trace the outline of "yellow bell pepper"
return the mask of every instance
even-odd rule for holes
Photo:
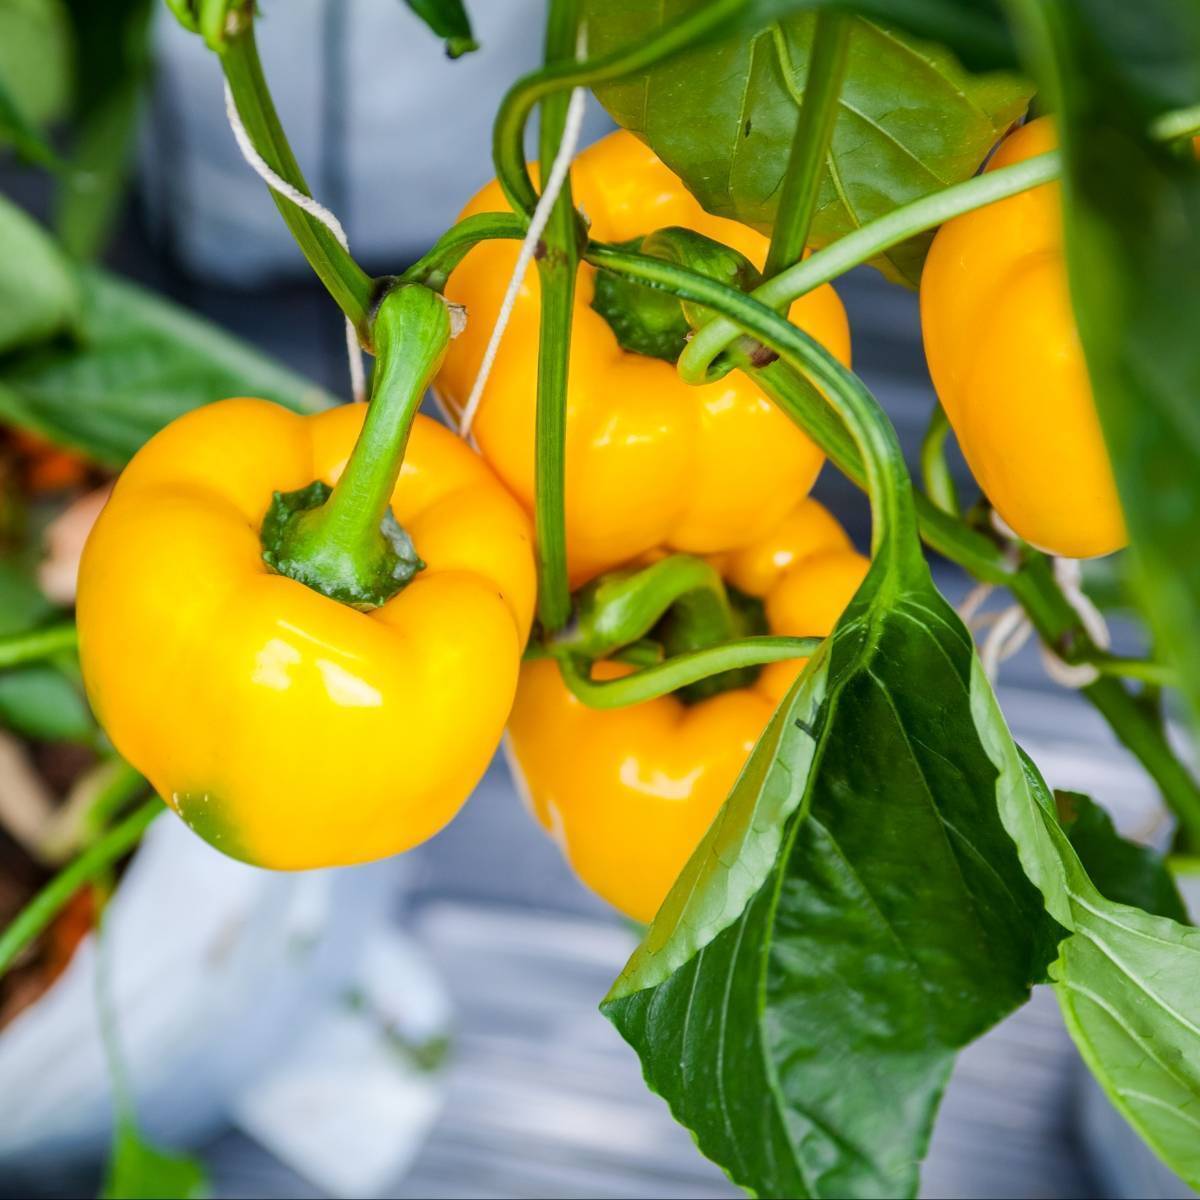
[[[920,291],[921,318],[926,355],[935,389],[973,474],[1000,516],[1020,537],[1053,554],[1072,557],[1103,556],[1127,544],[1126,529],[1069,300],[1062,242],[1059,184],[1052,182],[951,219],[937,233],[924,266]],[[1052,119],[1042,117],[1016,130],[1002,142],[987,169],[1010,165],[1054,148],[1056,140]]]
[[[718,810],[777,705],[803,667],[803,659],[773,663],[763,669],[753,686],[727,691],[689,705],[672,695],[618,709],[589,709],[566,688],[555,661],[542,659],[525,663],[509,727],[509,749],[515,775],[537,820],[558,842],[582,882],[636,921],[650,921]],[[813,499],[804,499],[772,532],[748,546],[712,559],[728,583],[763,600],[771,634],[827,636],[865,576],[869,561],[854,550],[838,522]],[[594,665],[593,679],[616,678],[632,668],[608,660]]]
[[[436,833],[453,817],[487,766],[508,715],[534,604],[535,582],[529,520],[482,460],[448,430],[418,415],[390,504],[426,565],[405,588],[370,613],[350,608],[266,567],[258,531],[274,494],[339,479],[364,420],[365,404],[303,417],[260,399],[232,399],[189,412],[151,439],[125,469],[84,550],[78,593],[80,652],[89,699],[116,747],[195,831],[231,856],[266,867],[296,869],[361,862],[405,850]]]
[[[701,555],[748,543],[768,532],[809,491],[823,460],[817,448],[740,372],[699,388],[682,383],[670,362],[624,351],[604,318],[592,308],[595,270],[581,265],[574,307],[568,402],[566,464],[566,521],[570,574],[575,584],[659,546]],[[761,268],[768,241],[744,225],[705,213],[674,174],[628,132],[617,131],[581,153],[571,170],[574,199],[591,223],[592,237],[621,243],[666,226],[683,226],[730,245]],[[534,502],[534,431],[539,313],[539,276],[529,269],[471,429],[484,456],[530,513]],[[518,252],[514,242],[491,241],[475,246],[450,277],[445,295],[468,310],[467,329],[450,347],[435,386],[444,407],[458,419],[474,381]],[[848,365],[851,345],[845,311],[828,284],[797,300],[789,316]],[[468,205],[461,216],[508,209],[498,184],[490,183]]]

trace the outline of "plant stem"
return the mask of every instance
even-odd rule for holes
[[[449,342],[450,326],[447,306],[438,294],[417,284],[403,284],[386,293],[374,319],[377,360],[364,424],[342,475],[324,503],[299,514],[287,532],[277,555],[281,570],[324,593],[339,598],[371,595],[390,577],[396,549],[383,530],[411,428],[431,378],[437,371]]]
[[[515,212],[530,215],[538,197],[525,163],[524,132],[530,113],[538,102],[558,92],[567,92],[576,86],[589,87],[634,73],[667,58],[745,16],[746,0],[711,0],[683,18],[669,23],[650,39],[583,62],[555,61],[517,81],[502,98],[493,127],[493,155],[497,178]]]
[[[307,196],[311,193],[287,140],[269,92],[256,47],[253,20],[246,20],[238,33],[226,45],[221,62],[238,111],[253,146],[275,173]],[[370,313],[376,286],[324,224],[272,189],[270,194],[306,258],[339,307],[353,323],[364,346],[371,346]]]
[[[662,663],[616,679],[597,682],[589,678],[590,664],[565,651],[556,654],[564,682],[574,695],[589,707],[607,709],[642,703],[678,690],[706,678],[728,671],[811,655],[820,647],[822,638],[761,636],[742,639],[675,656]]]
[[[8,636],[0,638],[0,669],[9,668],[48,658],[65,651],[71,651],[77,649],[77,631],[75,625],[70,623]]]
[[[438,291],[443,291],[448,278],[473,246],[484,240],[495,239],[522,240],[526,231],[526,222],[518,215],[508,212],[474,214],[457,223],[442,235],[431,249],[399,277],[401,281],[419,283]]]
[[[569,174],[554,204],[543,235],[544,251],[537,258],[541,298],[535,433],[535,520],[539,578],[538,609],[542,627],[551,634],[561,628],[570,616],[571,601],[568,574],[565,499],[566,422],[572,324],[578,257],[576,220]],[[577,0],[549,0],[544,54],[548,64],[573,59],[578,29]],[[550,94],[542,101],[539,146],[541,180],[548,179],[562,139],[569,97],[566,91]]]
[[[763,274],[769,278],[802,259],[817,204],[820,183],[829,151],[846,64],[852,15],[834,10],[822,9],[817,12],[807,77]]]
[[[1178,673],[1171,665],[1150,659],[1143,659],[1114,656],[1104,652],[1099,652],[1093,655],[1084,655],[1079,658],[1079,662],[1092,665],[1102,674],[1138,680],[1150,684],[1155,687],[1178,686]]]
[[[164,809],[162,802],[156,798],[145,803],[100,838],[45,885],[0,935],[0,975],[5,973],[22,950],[50,924],[58,913],[82,885],[97,877],[125,855],[135,846],[146,828]]]
[[[956,487],[945,457],[945,445],[950,429],[949,421],[941,404],[937,403],[933,407],[921,445],[920,460],[925,491],[934,505],[942,511],[957,518],[961,511]]]

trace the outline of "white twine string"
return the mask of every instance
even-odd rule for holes
[[[329,229],[342,248],[349,252],[348,238],[341,223],[331,211],[278,175],[265,161],[253,145],[242,121],[227,80],[224,86],[225,105],[228,120],[240,152],[247,163],[268,186]],[[365,374],[361,349],[353,322],[346,317],[345,326],[346,342],[353,399],[361,403],[366,397]]]
[[[513,271],[472,387],[460,418],[459,433],[464,437],[468,436],[482,399],[482,395],[496,358],[500,342],[511,316],[519,291],[548,221],[554,204],[565,182],[578,140],[585,109],[585,94],[583,89],[577,88],[572,91],[566,115],[562,138],[547,181],[531,218],[528,230],[522,242]]]
[[[997,614],[976,615],[993,590],[992,585],[980,584],[970,592],[959,608],[959,614],[967,625],[977,629],[991,625],[980,649],[981,663],[989,679],[995,683],[1001,664],[1021,650],[1035,630],[1021,607],[1015,604]],[[1074,559],[1056,558],[1052,560],[1054,576],[1065,598],[1075,612],[1094,643],[1103,651],[1111,647],[1111,633],[1101,612],[1082,589],[1082,570],[1080,562]],[[1042,643],[1039,650],[1044,670],[1052,680],[1064,687],[1076,689],[1088,686],[1099,678],[1099,671],[1091,663],[1072,664],[1065,662]]]

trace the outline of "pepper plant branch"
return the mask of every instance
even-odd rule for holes
[[[46,928],[79,888],[105,872],[133,849],[150,823],[165,810],[161,800],[155,798],[142,805],[96,841],[70,864],[53,877],[0,935],[0,976],[6,972],[23,949]]]
[[[311,193],[290,147],[271,98],[256,47],[253,20],[246,20],[226,44],[221,56],[222,66],[240,117],[254,148],[271,170],[306,195]],[[346,317],[353,323],[364,346],[371,346],[370,320],[376,285],[324,224],[271,189],[272,198],[306,258]]]
[[[945,457],[945,447],[950,428],[949,421],[940,403],[936,403],[931,410],[930,417],[922,442],[920,453],[922,475],[925,491],[934,505],[942,511],[957,518],[961,511],[956,487]]]
[[[578,261],[576,218],[568,173],[555,200],[543,236],[544,251],[537,259],[541,297],[535,432],[535,520],[539,578],[538,609],[542,626],[553,634],[569,619],[571,602],[568,574],[565,502],[566,417],[574,298]],[[549,0],[544,55],[550,64],[574,58],[578,31],[578,0]],[[570,92],[549,93],[542,101],[539,137],[540,178],[548,181],[563,138]]]
[[[51,657],[59,653],[77,649],[77,631],[74,623],[69,623],[0,638],[0,669],[9,668]]]
[[[763,274],[769,278],[800,260],[805,249],[818,198],[820,183],[829,151],[846,64],[849,38],[854,18],[848,13],[824,9],[817,13],[807,76]]]
[[[496,239],[521,240],[525,235],[527,223],[515,213],[479,213],[466,218],[446,231],[429,251],[402,273],[399,281],[419,283],[438,291],[443,291],[449,276],[474,245],[482,241]]]
[[[590,676],[590,662],[562,649],[555,653],[563,679],[570,691],[587,706],[595,708],[613,708],[642,703],[678,690],[715,674],[784,660],[810,656],[819,648],[822,638],[761,636],[745,638],[674,656],[659,664],[616,679],[595,682]]]

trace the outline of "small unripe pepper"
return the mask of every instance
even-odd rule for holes
[[[920,292],[922,327],[926,354],[935,389],[974,476],[997,512],[1018,535],[1041,549],[1067,557],[1100,556],[1122,548],[1128,537],[1069,299],[1062,238],[1059,183],[1049,183],[954,218],[938,230],[924,267]],[[1051,119],[1042,117],[1014,131],[1000,145],[987,169],[996,169],[1053,149],[1057,141]]]
[[[582,263],[575,298],[568,397],[565,506],[570,573],[576,584],[660,546],[701,555],[747,544],[766,533],[809,491],[823,460],[817,448],[740,371],[700,388],[682,383],[671,363],[623,348],[610,324],[594,307],[596,271]],[[760,234],[736,222],[706,214],[673,173],[631,134],[619,130],[579,154],[572,168],[573,196],[597,239],[623,244],[666,226],[687,227],[730,246],[761,267],[769,244]],[[529,512],[533,511],[539,284],[536,269],[529,268],[472,428],[481,452]],[[492,240],[475,246],[448,279],[446,298],[467,308],[467,329],[450,347],[435,386],[444,405],[457,419],[467,399],[517,256],[515,243]],[[845,313],[833,289],[825,284],[793,304],[790,317],[848,365],[851,343]],[[462,216],[509,208],[495,181],[473,198]]]
[[[526,661],[509,726],[509,743],[515,775],[538,822],[554,837],[582,882],[636,921],[649,922],[716,814],[776,706],[802,669],[804,659],[767,665],[753,684],[687,704],[673,694],[623,708],[592,709],[567,689],[554,660]],[[805,498],[769,533],[744,548],[712,559],[727,583],[763,602],[769,632],[782,635],[827,636],[865,576],[869,561],[854,550],[838,522],[816,501]],[[617,678],[632,669],[615,661],[601,661],[594,666],[593,679]]]

